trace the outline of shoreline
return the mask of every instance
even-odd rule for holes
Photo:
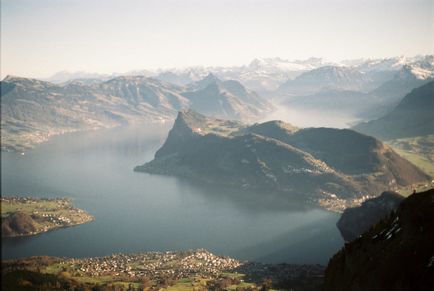
[[[69,225],[61,226],[54,227],[47,230],[45,230],[29,234],[22,234],[7,236],[2,236],[1,239],[4,240],[22,238],[28,238],[37,236],[53,231],[81,225],[93,222],[95,219],[96,218],[92,217],[93,218],[85,222],[77,223]]]
[[[14,196],[10,197],[1,197],[2,211],[2,239],[25,237],[29,237],[41,234],[58,229],[76,226],[88,223],[96,219],[87,212],[81,209],[74,207],[70,198],[45,198],[23,197]]]

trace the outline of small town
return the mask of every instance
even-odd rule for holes
[[[206,286],[212,290],[211,286],[233,285],[248,287],[260,286],[267,281],[274,284],[300,282],[303,278],[312,281],[322,281],[324,274],[324,266],[316,265],[270,264],[255,262],[242,261],[228,257],[215,255],[204,249],[171,252],[152,252],[133,254],[114,254],[110,256],[79,259],[75,258],[59,260],[41,270],[46,273],[58,274],[65,274],[69,277],[81,282],[97,281],[101,284],[116,284],[120,282],[128,282],[131,286],[135,284],[159,287],[177,286],[180,282],[190,282],[191,286]]]
[[[206,279],[214,278],[224,271],[229,271],[234,270],[242,265],[242,262],[228,257],[221,256],[217,256],[203,249],[194,251],[176,252],[154,252],[134,254],[114,254],[107,257],[103,257],[79,259],[67,259],[60,262],[59,267],[68,272],[74,277],[97,277],[106,276],[127,278],[130,281],[136,281],[140,280],[144,277],[159,281],[166,277],[170,277],[176,280],[183,278],[188,278],[196,276]]]

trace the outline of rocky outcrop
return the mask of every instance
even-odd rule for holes
[[[345,245],[346,246],[330,259],[325,274],[324,291],[353,290],[432,290],[434,283],[434,189],[428,191],[414,194],[403,200],[396,211],[364,233],[357,239]]]
[[[373,198],[363,202],[359,207],[345,209],[337,224],[337,226],[341,234],[345,241],[352,241],[358,237],[372,226],[387,216],[399,206],[404,197],[394,192],[383,192],[379,197]]]

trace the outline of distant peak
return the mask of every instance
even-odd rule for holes
[[[217,84],[221,83],[220,79],[213,74],[211,73],[208,74],[208,75],[199,81],[193,84],[196,89],[204,89],[210,85],[214,84],[218,85]]]
[[[206,77],[201,80],[203,81],[219,81],[219,78],[212,73],[210,71]]]
[[[249,65],[251,67],[256,68],[263,64],[264,62],[263,60],[256,58],[252,60]]]
[[[189,126],[187,127],[191,127],[206,120],[208,118],[207,117],[189,108],[187,108],[179,111],[176,119],[175,124],[179,124],[179,123]]]
[[[420,80],[424,80],[434,78],[434,74],[431,70],[423,68],[422,66],[414,64],[405,64],[402,68],[395,76],[395,78],[400,79],[411,78],[415,78]]]
[[[31,78],[22,77],[11,75],[7,75],[2,81],[4,82],[28,84],[29,85],[36,84],[51,85],[55,85],[51,83],[46,81],[42,81],[37,79]]]
[[[271,121],[266,122],[263,124],[268,124],[283,128],[288,129],[294,130],[298,128],[292,125],[292,124],[279,120],[273,120]]]
[[[196,116],[205,117],[205,116],[201,114],[190,108],[185,108],[178,111],[178,117],[191,116]]]
[[[123,80],[127,81],[138,80],[145,80],[149,79],[148,77],[141,75],[126,75],[122,76],[118,76],[113,78],[107,81],[109,82],[115,80]]]
[[[10,82],[24,80],[29,80],[29,78],[21,77],[13,75],[8,75],[1,81],[8,81]]]

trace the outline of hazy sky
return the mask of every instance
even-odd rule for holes
[[[381,57],[403,55],[434,54],[434,0],[384,0],[356,1],[346,0],[336,1],[314,0],[285,1],[221,0],[217,1],[113,0],[1,0],[1,78],[9,74],[31,77],[46,77],[60,70],[98,72],[102,73],[123,72],[136,69],[178,67],[196,65],[235,65],[246,64],[256,57],[280,57],[290,59],[300,59],[316,56],[332,60],[365,57]]]

